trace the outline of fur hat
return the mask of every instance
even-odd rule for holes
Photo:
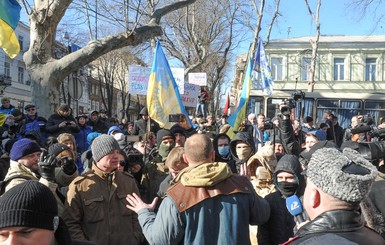
[[[340,200],[351,203],[358,203],[368,195],[377,173],[376,168],[367,160],[356,151],[349,148],[344,149],[342,152],[334,148],[323,148],[316,151],[312,156],[305,174],[311,181],[316,186],[324,192]]]
[[[120,150],[120,147],[116,139],[112,136],[103,134],[95,138],[92,143],[91,148],[93,159],[97,162],[102,158],[115,150]]]
[[[0,197],[0,228],[17,227],[24,227],[37,228],[55,231],[59,224],[58,211],[56,199],[49,188],[37,181],[28,180],[12,188]]]
[[[16,161],[23,157],[36,152],[41,152],[41,150],[38,144],[30,139],[25,138],[20,140],[19,140],[13,144],[12,148],[10,152],[10,159],[14,161]]]

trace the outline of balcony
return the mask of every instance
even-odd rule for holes
[[[0,74],[0,94],[1,96],[4,92],[5,88],[11,86],[12,84],[12,80],[10,76],[7,76],[3,74]]]

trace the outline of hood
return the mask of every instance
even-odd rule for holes
[[[122,133],[122,131],[120,127],[116,126],[111,126],[109,129],[107,134],[110,135],[113,133],[111,132],[118,131],[120,133]]]
[[[227,163],[221,162],[216,162],[210,163],[201,164],[197,166],[193,167],[188,167],[184,169],[179,173],[174,181],[175,183],[180,181],[184,186],[189,186],[202,187],[213,186],[222,181],[226,179],[232,175],[232,170],[228,167]]]
[[[237,141],[241,141],[247,144],[251,147],[252,151],[250,155],[251,156],[255,154],[255,143],[253,137],[247,132],[238,132],[232,140],[231,139],[230,146],[230,152],[233,158],[234,159],[238,162],[241,160],[239,159],[238,158],[236,152],[236,145]]]
[[[90,146],[91,145],[93,140],[97,137],[101,135],[101,133],[97,132],[92,132],[88,134],[87,137],[87,142]]]
[[[218,139],[224,137],[226,137],[229,141],[230,143],[231,141],[230,137],[226,134],[225,133],[221,133],[217,135],[216,135],[213,140],[213,144],[215,153],[215,161],[225,161],[227,160],[223,159],[222,158],[218,151]],[[230,154],[231,156],[231,153]]]
[[[305,180],[303,175],[301,174],[303,170],[302,169],[301,165],[298,158],[294,155],[288,154],[284,154],[278,162],[275,171],[273,175],[274,181],[274,183],[277,183],[277,174],[282,171],[287,172],[293,174],[296,178],[298,182],[299,186],[297,190],[297,196],[302,196],[304,192],[305,186]]]

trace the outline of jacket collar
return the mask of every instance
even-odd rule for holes
[[[96,166],[96,164],[93,164],[92,167],[93,172],[98,176],[101,178],[106,180],[107,179],[115,176],[115,174],[116,170],[111,172],[112,173],[108,173],[103,171]]]
[[[320,215],[310,222],[306,224],[298,230],[297,235],[301,237],[309,234],[326,232],[330,232],[331,229],[333,232],[337,232],[352,231],[357,230],[363,227],[364,223],[361,214],[358,210],[331,210],[333,211],[328,211]]]

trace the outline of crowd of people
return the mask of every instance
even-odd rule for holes
[[[367,122],[359,115],[353,117],[351,127],[343,130],[338,124],[338,117],[329,112],[317,127],[310,116],[294,120],[288,115],[278,115],[267,123],[263,114],[249,114],[231,139],[228,135],[230,128],[225,114],[218,117],[199,112],[189,125],[187,118],[168,129],[161,128],[157,122],[148,116],[147,108],[141,109],[139,119],[133,122],[108,118],[105,110],[93,111],[88,115],[73,116],[69,105],[62,105],[47,119],[38,115],[37,107],[32,104],[26,105],[23,113],[14,108],[7,98],[2,98],[0,112],[6,116],[0,131],[3,154],[0,159],[1,194],[0,199],[0,244],[94,244],[105,245],[138,244],[321,244],[333,242],[337,244],[385,244],[385,211],[383,207],[385,186],[383,159],[367,159],[360,152],[363,143],[377,140],[373,135],[352,130]]]

